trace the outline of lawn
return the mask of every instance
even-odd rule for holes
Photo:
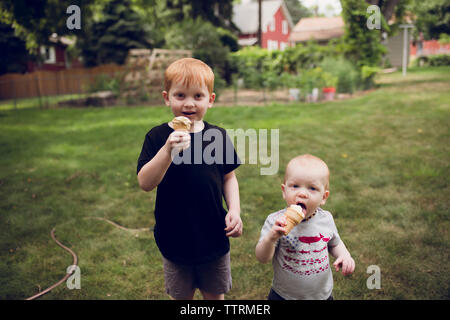
[[[405,79],[398,73],[380,76],[378,89],[346,100],[313,104],[267,105],[263,107],[216,107],[208,111],[205,120],[229,129],[279,129],[279,169],[276,175],[260,175],[261,164],[245,164],[237,169],[244,231],[242,237],[231,240],[233,287],[226,299],[264,299],[270,289],[272,273],[271,264],[261,264],[256,261],[254,250],[262,226],[267,215],[284,207],[280,186],[287,161],[298,154],[311,153],[325,159],[331,171],[330,197],[324,208],[332,212],[340,234],[355,259],[356,271],[347,278],[333,271],[335,299],[448,299],[450,278],[449,255],[449,171],[450,67],[411,69]],[[151,227],[154,223],[153,211],[156,192],[145,193],[137,186],[136,163],[145,134],[151,127],[172,119],[168,107],[126,107],[75,109],[4,108],[0,107],[0,299],[25,299],[48,287],[63,277],[72,260],[72,256],[54,243],[49,233],[55,226],[56,238],[78,254],[82,288],[70,290],[63,284],[39,299],[169,299],[165,293],[161,256],[150,231],[126,231],[90,217],[103,217],[130,228]],[[381,271],[381,289],[368,289],[366,282],[369,276],[367,267],[377,265]]]

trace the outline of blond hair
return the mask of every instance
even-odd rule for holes
[[[192,58],[184,58],[177,60],[170,65],[166,70],[164,76],[164,90],[168,92],[174,82],[180,83],[187,87],[193,84],[201,86],[204,85],[207,87],[210,94],[213,92],[214,86],[214,74],[210,67],[206,64],[200,60]]]
[[[310,154],[304,154],[296,157],[290,160],[287,165],[285,173],[284,182],[286,182],[288,176],[289,166],[291,166],[295,164],[298,165],[304,165],[305,163],[312,164],[321,168],[325,170],[324,183],[325,190],[329,190],[329,184],[330,174],[329,169],[326,163],[321,159],[317,157]]]

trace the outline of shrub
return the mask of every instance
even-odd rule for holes
[[[361,71],[362,88],[365,89],[369,89],[373,87],[374,83],[375,77],[380,70],[381,69],[377,67],[367,66],[362,66]]]
[[[85,89],[88,93],[92,93],[102,91],[111,91],[116,94],[120,93],[120,82],[118,77],[116,76],[112,76],[105,74],[99,74],[99,75],[95,77],[93,81],[88,85],[87,85]]]
[[[332,75],[337,78],[337,82],[336,89],[338,93],[353,93],[357,87],[358,77],[358,71],[351,62],[347,60],[342,57],[336,58],[328,57],[320,64],[321,68]]]
[[[428,57],[428,62],[429,66],[446,66],[450,65],[450,54],[436,54],[438,55],[433,55]]]

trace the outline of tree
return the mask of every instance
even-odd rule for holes
[[[132,8],[130,0],[113,0],[104,7],[102,16],[100,20],[96,22],[92,21],[87,23],[83,37],[79,37],[79,46],[86,66],[93,66],[106,63],[112,63],[123,64],[128,54],[129,49],[136,48],[153,48],[155,44],[153,34],[148,25],[144,23],[138,13]]]
[[[66,12],[67,8],[72,4],[76,4],[80,7],[83,20],[89,20],[91,13],[91,9],[92,1],[86,0],[2,0],[0,3],[0,21],[13,27],[16,35],[26,41],[26,46],[30,52],[36,51],[40,44],[48,44],[50,36],[55,33],[60,36],[65,35],[78,35],[82,33],[82,30],[69,30],[66,25],[66,21],[69,16]]]
[[[345,54],[350,61],[355,61],[356,64],[360,69],[364,66],[377,66],[380,62],[385,49],[380,40],[381,40],[380,31],[376,30],[370,30],[366,24],[368,16],[367,11],[367,4],[362,0],[341,0],[342,8],[342,15],[345,21],[345,35],[344,33]]]
[[[408,8],[415,15],[415,24],[418,31],[423,31],[425,39],[438,39],[441,34],[450,34],[450,3],[445,0],[429,0],[425,1],[413,0]]]
[[[27,62],[32,57],[28,54],[25,41],[19,38],[14,34],[14,30],[11,26],[6,24],[0,23],[0,52],[2,52],[2,59],[0,59],[0,74],[9,73],[22,73],[26,72],[27,68]]]
[[[314,16],[313,15],[313,11],[304,6],[300,1],[301,0],[284,0],[285,3],[291,16],[293,24],[295,25],[299,22],[301,18]]]
[[[171,13],[175,21],[179,21],[187,19],[195,19],[200,18],[205,21],[209,21],[215,26],[226,28],[232,30],[238,30],[236,26],[232,22],[233,0],[211,0],[207,1],[201,0],[164,0],[166,9],[173,11]]]
[[[396,10],[396,6],[399,4],[400,0],[366,0],[367,3],[372,5],[376,5],[380,8],[381,12],[383,15],[385,20],[388,21],[392,18],[393,15]]]

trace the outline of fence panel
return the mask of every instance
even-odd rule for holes
[[[84,93],[86,89],[98,75],[102,74],[113,75],[124,70],[122,66],[111,64],[90,68],[81,68],[67,69],[59,71],[36,71],[32,73],[22,74],[7,74],[0,76],[0,99],[14,99],[67,94],[77,94]]]

